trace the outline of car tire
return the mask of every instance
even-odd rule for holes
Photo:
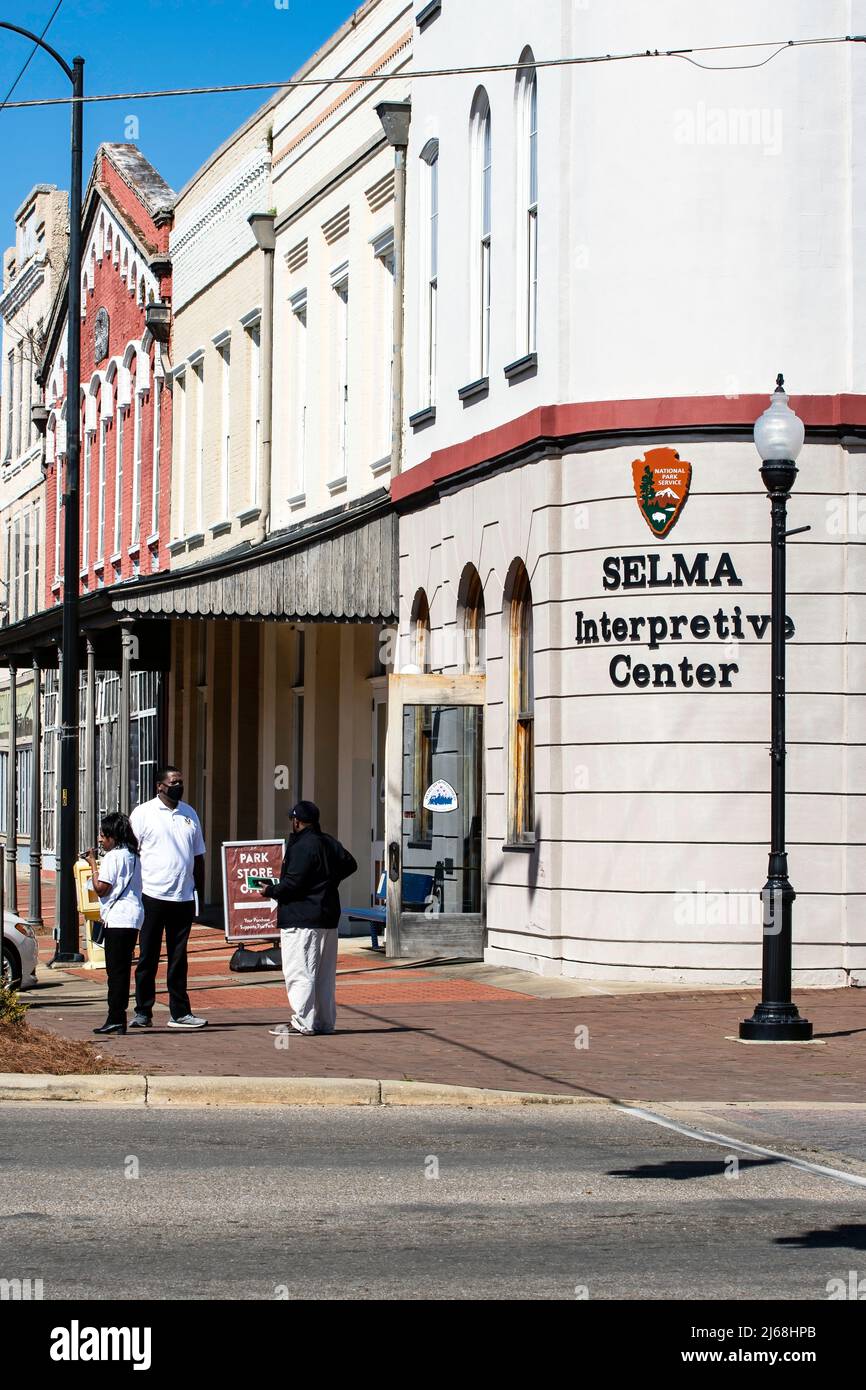
[[[4,940],[3,947],[2,976],[3,983],[7,988],[20,989],[22,981],[22,972],[20,959],[14,945]]]

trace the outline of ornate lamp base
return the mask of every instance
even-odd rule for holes
[[[796,1006],[792,1003],[782,1003],[762,1002],[757,1005],[752,1018],[741,1021],[739,1029],[740,1040],[751,1041],[776,1042],[809,1041],[812,1037],[812,1025],[810,1021],[801,1017]]]

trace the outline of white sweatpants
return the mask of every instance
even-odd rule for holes
[[[338,933],[336,929],[316,928],[281,929],[282,966],[290,1005],[299,1028],[320,1033],[333,1033],[336,1023],[336,976]]]

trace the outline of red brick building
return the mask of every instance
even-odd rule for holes
[[[172,276],[167,247],[175,195],[133,144],[104,144],[99,147],[84,200],[82,236],[84,251],[82,287],[80,508],[80,593],[84,594],[166,567],[169,525],[171,440],[171,393],[165,381],[167,350],[148,325],[148,306],[170,301]],[[63,601],[62,469],[66,451],[66,387],[67,291],[63,287],[49,326],[43,372],[45,403],[50,412],[46,439],[45,584],[48,608]]]

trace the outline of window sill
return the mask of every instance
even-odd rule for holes
[[[472,402],[487,395],[489,391],[489,376],[484,376],[464,386],[458,390],[458,397],[463,403]]]
[[[329,493],[332,497],[336,493],[345,489],[347,485],[347,474],[339,477],[328,480],[326,484]]]
[[[147,537],[146,544],[150,548],[159,545],[159,533],[155,533]]]
[[[140,553],[140,544],[135,544],[128,547],[128,556],[132,559],[136,559]]]
[[[291,510],[297,510],[306,506],[306,494],[303,492],[287,498],[287,504]]]
[[[538,849],[538,840],[533,840],[530,842],[503,842],[502,849],[503,852],[514,852],[532,854]]]
[[[386,456],[375,461],[370,464],[370,471],[373,477],[378,477],[390,470],[391,460],[390,453]]]
[[[248,508],[236,514],[236,518],[242,526],[258,519],[261,515],[261,508],[257,505]]]
[[[85,567],[80,571],[79,576],[80,580],[87,581],[89,574],[89,567]]]
[[[52,592],[56,594],[60,592],[62,585],[62,579],[58,578],[53,582],[52,587]]]
[[[185,549],[187,543],[186,538],[178,538],[169,541],[168,546],[169,553],[173,556],[179,553]]]
[[[231,519],[225,518],[215,522],[208,528],[212,537],[216,538],[221,535],[230,532],[232,527],[232,523]]]
[[[94,562],[93,568],[95,573],[101,576],[104,572],[105,566],[105,561],[103,557]]]
[[[111,564],[116,567],[120,567],[122,558],[121,552],[117,552],[109,557]]]
[[[429,0],[416,15],[416,23],[420,33],[441,14],[441,0]]]
[[[186,541],[187,547],[190,549],[204,544],[205,538],[204,532],[195,532],[186,537]]]
[[[435,423],[436,415],[436,406],[431,404],[416,412],[409,417],[408,424],[413,431],[426,427]]]
[[[538,365],[537,352],[530,352],[509,364],[504,369],[504,375],[509,382],[519,381],[537,373]]]

